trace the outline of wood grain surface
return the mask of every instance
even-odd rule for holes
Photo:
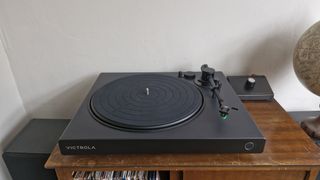
[[[84,169],[89,168],[98,169],[142,169],[146,170],[150,169],[157,170],[195,170],[199,169],[206,170],[227,170],[230,168],[239,170],[249,168],[254,166],[256,170],[261,170],[274,169],[279,170],[283,169],[300,170],[320,167],[320,150],[308,136],[300,129],[299,125],[295,123],[276,101],[266,102],[243,102],[263,134],[266,138],[266,145],[263,153],[251,154],[238,153],[230,154],[139,154],[123,154],[101,155],[61,155],[57,145],[45,165],[46,168],[71,168]]]

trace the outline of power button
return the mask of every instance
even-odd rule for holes
[[[254,143],[252,142],[247,142],[246,144],[245,142],[244,148],[246,151],[250,151],[254,149]]]

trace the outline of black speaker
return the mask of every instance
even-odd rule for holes
[[[32,119],[26,126],[13,140],[8,146],[5,150],[2,156],[13,180],[56,180],[57,178],[54,170],[49,170],[44,168],[44,165],[57,142],[60,136],[66,127],[70,120],[60,119]]]

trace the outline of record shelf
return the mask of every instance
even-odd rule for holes
[[[161,171],[161,173],[168,174],[168,179],[172,180],[211,179],[235,179],[239,180],[246,179],[304,179],[311,180],[315,179],[320,168],[320,150],[314,143],[294,121],[290,117],[277,102],[274,100],[269,102],[265,101],[258,102],[249,101],[243,102],[265,137],[267,142],[263,153],[249,154],[242,153],[228,154],[143,154],[124,154],[102,155],[61,155],[58,147],[56,146],[46,163],[45,167],[51,169],[55,169],[59,180],[68,180],[73,179],[72,174],[73,171],[106,171],[127,170],[136,171],[140,170]]]

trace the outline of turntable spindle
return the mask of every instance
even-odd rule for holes
[[[146,88],[146,94],[149,95],[149,88]]]

